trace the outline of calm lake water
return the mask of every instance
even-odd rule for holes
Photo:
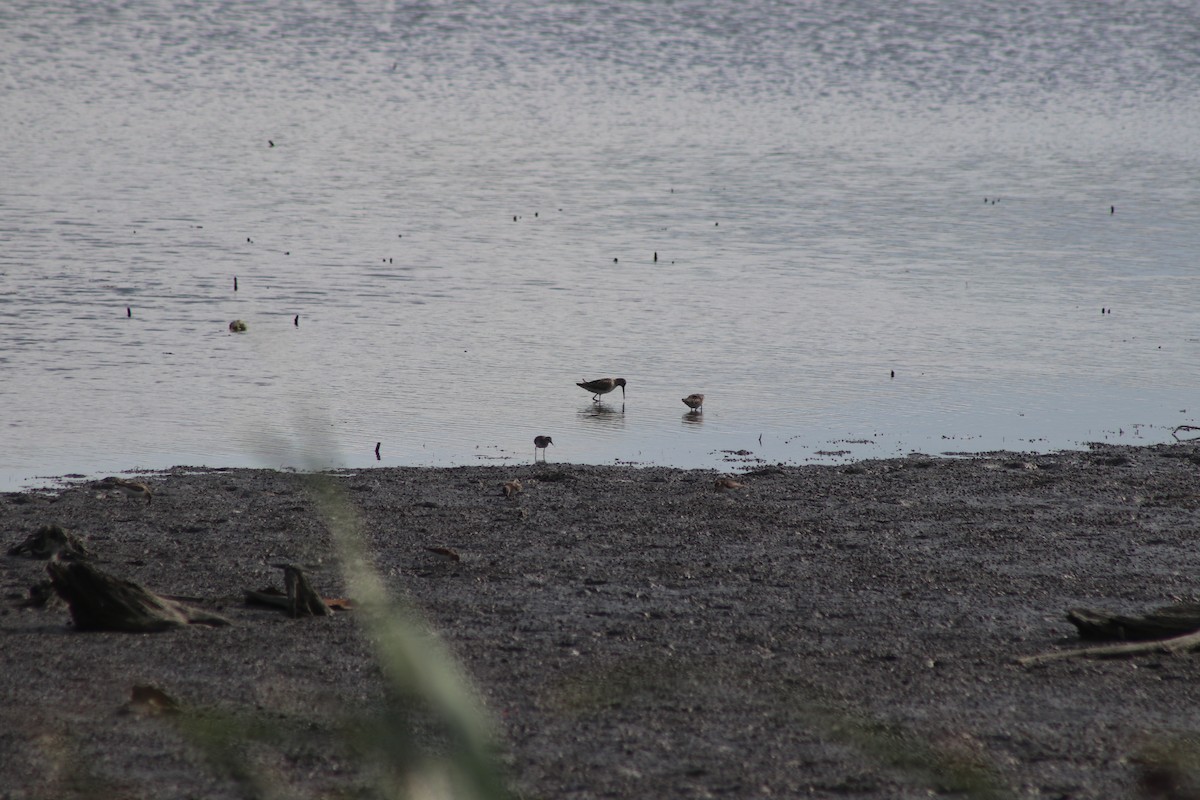
[[[553,435],[550,461],[719,467],[1006,449],[1048,451],[1096,442],[1149,443],[1169,440],[1176,425],[1200,423],[1200,183],[1200,5],[1129,2],[836,3],[734,2],[55,2],[9,0],[0,19],[0,490],[36,484],[37,477],[188,465],[292,467],[528,463],[535,434]],[[575,381],[623,375],[630,386],[597,407]],[[680,397],[705,392],[705,413],[690,416]]]

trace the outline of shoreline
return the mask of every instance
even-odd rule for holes
[[[617,459],[601,463],[549,461],[573,466],[710,471],[729,473],[753,471],[762,468],[844,467],[867,461],[888,461],[913,457],[965,459],[1002,456],[1006,454],[1027,456],[1085,452],[1095,448],[1114,447],[1144,448],[1189,443],[1174,436],[1181,426],[1145,426],[1162,434],[1137,443],[1127,443],[1123,434],[1115,440],[1080,440],[1058,448],[963,450],[941,450],[934,452],[912,449],[906,452],[875,453],[840,450],[832,446],[840,442],[857,446],[877,443],[869,439],[834,440],[829,447],[808,451],[804,461],[778,458],[750,450],[715,450],[710,453],[715,460],[709,463],[687,465],[669,464],[631,459]],[[129,466],[125,463],[105,469],[52,468],[38,469],[32,473],[0,472],[0,494],[16,492],[54,490],[75,481],[97,480],[108,475],[143,476],[152,477],[180,470],[216,471],[265,469],[297,474],[346,472],[356,470],[387,469],[445,469],[494,467],[519,468],[533,463],[523,454],[501,455],[476,455],[473,463],[417,464],[390,464],[371,461],[369,456],[363,456],[364,462],[356,466],[332,465],[315,467],[248,463],[244,464],[198,465],[174,462],[160,467]],[[945,437],[939,444],[947,448],[956,442],[956,437]],[[1190,441],[1200,441],[1199,435]]]
[[[870,459],[843,465],[765,466],[738,474],[742,488],[716,490],[717,470],[567,464],[357,468],[327,472],[360,514],[363,542],[388,591],[412,603],[469,675],[495,722],[506,777],[524,797],[812,795],[886,798],[952,790],[977,796],[1090,797],[1136,796],[1159,752],[1194,733],[1200,666],[1192,656],[1145,656],[1128,660],[1067,660],[1022,668],[1014,659],[1080,644],[1064,613],[1075,606],[1132,614],[1197,595],[1200,443],[1072,450]],[[234,622],[227,628],[140,634],[75,632],[65,607],[23,608],[18,601],[45,572],[45,562],[0,555],[3,707],[0,718],[0,797],[88,797],[87,786],[132,797],[244,797],[247,779],[220,767],[172,718],[129,713],[131,685],[152,684],[200,714],[275,724],[278,734],[249,742],[248,763],[304,797],[363,791],[375,770],[355,764],[343,735],[346,714],[370,716],[386,697],[372,645],[350,612],[298,621],[242,603],[243,590],[282,583],[278,563],[303,563],[321,594],[344,597],[338,550],[311,492],[294,472],[180,467],[145,478],[155,492],[151,504],[82,485],[0,494],[5,551],[43,524],[55,522],[83,537],[102,568],[165,595],[194,598]],[[506,498],[501,485],[515,477],[523,490]],[[452,548],[460,560],[444,561],[430,548]]]

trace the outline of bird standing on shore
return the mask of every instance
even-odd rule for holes
[[[618,385],[622,390],[624,400],[625,394],[626,380],[623,378],[602,378],[588,381],[578,382],[578,386],[592,393],[594,402],[600,402],[600,396],[612,392]]]
[[[96,488],[106,491],[115,491],[128,497],[139,499],[144,498],[147,504],[152,503],[152,491],[145,483],[116,477],[108,477],[95,484]]]
[[[700,393],[694,393],[682,399],[682,402],[690,409],[694,411],[702,409],[704,401],[705,395]]]
[[[542,460],[545,461],[545,448],[553,443],[551,436],[540,435],[535,437],[534,441],[535,447],[535,464],[537,461],[537,451],[540,449],[543,453]]]

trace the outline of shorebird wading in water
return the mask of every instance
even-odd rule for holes
[[[542,435],[543,436],[536,436],[534,440],[535,448],[535,464],[537,461],[537,452],[539,449],[543,451],[543,455],[542,460],[545,461],[545,448],[553,443],[551,437]],[[520,486],[518,482],[518,491],[520,490]]]
[[[698,393],[694,393],[682,399],[682,402],[690,409],[694,411],[698,409],[702,410],[705,394]]]
[[[594,402],[600,402],[600,396],[612,392],[618,385],[622,390],[623,400],[625,396],[626,379],[622,378],[601,378],[577,383],[578,386],[592,393]]]

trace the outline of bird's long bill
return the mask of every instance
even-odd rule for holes
[[[623,396],[623,400],[625,399],[625,395],[626,387],[622,383],[621,387]]]

